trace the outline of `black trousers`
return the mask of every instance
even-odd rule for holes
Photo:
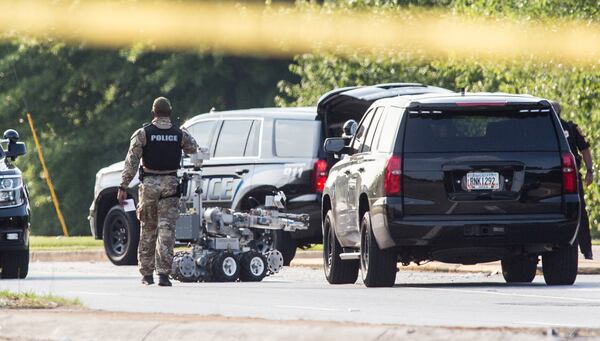
[[[589,220],[586,208],[585,200],[584,195],[584,189],[583,182],[580,175],[579,180],[579,192],[581,208],[581,217],[579,229],[578,234],[579,245],[581,253],[591,252],[592,248],[592,244],[591,237]]]

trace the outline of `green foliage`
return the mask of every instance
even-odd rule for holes
[[[90,234],[86,217],[92,200],[95,175],[100,168],[124,159],[131,134],[144,123],[151,120],[150,111],[152,100],[160,95],[168,97],[173,103],[175,116],[180,116],[182,120],[209,111],[213,106],[219,110],[273,105],[277,80],[290,77],[286,67],[290,61],[232,57],[197,53],[160,53],[139,47],[128,50],[103,50],[80,46],[68,47],[52,41],[37,42],[20,39],[0,44],[0,116],[4,129],[17,128],[30,152],[16,162],[23,171],[30,194],[33,214],[32,229],[35,234],[59,234],[60,229],[25,116],[27,110],[32,114],[52,180],[57,190],[59,201],[71,233],[75,235]]]
[[[322,94],[337,87],[393,82],[418,82],[457,90],[464,87],[469,91],[498,91],[510,93],[522,93],[557,100],[563,104],[563,117],[576,122],[590,141],[595,161],[600,163],[600,65],[572,66],[550,62],[546,63],[534,60],[509,62],[482,61],[474,59],[428,58],[415,52],[410,54],[397,54],[375,57],[358,54],[348,57],[309,54],[298,56],[290,67],[291,72],[300,77],[300,82],[281,81],[279,85],[280,93],[275,101],[280,106],[314,105]],[[563,17],[598,20],[600,8],[596,0],[583,1],[515,0],[510,1],[492,0],[416,1],[381,1],[357,0],[353,1],[338,1],[334,4],[343,8],[360,6],[377,10],[382,7],[395,8],[400,6],[437,3],[449,7],[452,11],[471,15],[517,17],[521,19]],[[586,189],[587,203],[595,237],[600,237],[600,182],[597,174],[595,183]],[[596,174],[600,171],[597,167]]]

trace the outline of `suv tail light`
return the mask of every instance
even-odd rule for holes
[[[402,176],[401,158],[399,155],[392,155],[388,158],[385,172],[384,185],[384,191],[386,196],[396,196],[401,194],[401,183],[402,181],[401,174]]]
[[[577,193],[578,188],[577,183],[577,169],[575,160],[573,154],[568,152],[562,154],[561,159],[562,170],[563,176],[563,189],[564,193]]]
[[[315,161],[313,176],[313,182],[314,190],[319,193],[323,192],[327,178],[327,161],[322,159]]]

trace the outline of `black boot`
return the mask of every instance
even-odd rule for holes
[[[144,277],[143,275],[141,282],[145,285],[150,285],[154,284],[154,282],[153,275],[145,275]]]
[[[591,250],[589,251],[583,252],[584,258],[587,260],[593,260],[593,254]]]
[[[169,279],[168,275],[160,274],[159,275],[159,281],[158,285],[161,286],[172,286],[172,284]]]

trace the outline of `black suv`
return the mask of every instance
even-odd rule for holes
[[[355,283],[359,270],[367,287],[392,286],[395,281],[398,261],[404,264],[434,260],[451,263],[471,264],[501,260],[504,278],[508,282],[531,282],[535,277],[538,259],[541,255],[545,282],[550,285],[572,285],[576,279],[578,263],[576,240],[580,209],[575,161],[570,151],[560,123],[547,100],[528,96],[500,94],[432,94],[428,95],[398,97],[376,101],[363,117],[349,145],[341,138],[328,138],[323,148],[341,159],[330,171],[323,194],[322,204],[325,275],[331,284]]]
[[[29,256],[30,210],[27,191],[23,182],[22,173],[13,163],[16,158],[26,153],[25,143],[18,142],[19,136],[15,130],[7,130],[4,134],[2,143],[8,143],[7,150],[0,146],[0,257],[1,279],[25,278],[28,272]]]

